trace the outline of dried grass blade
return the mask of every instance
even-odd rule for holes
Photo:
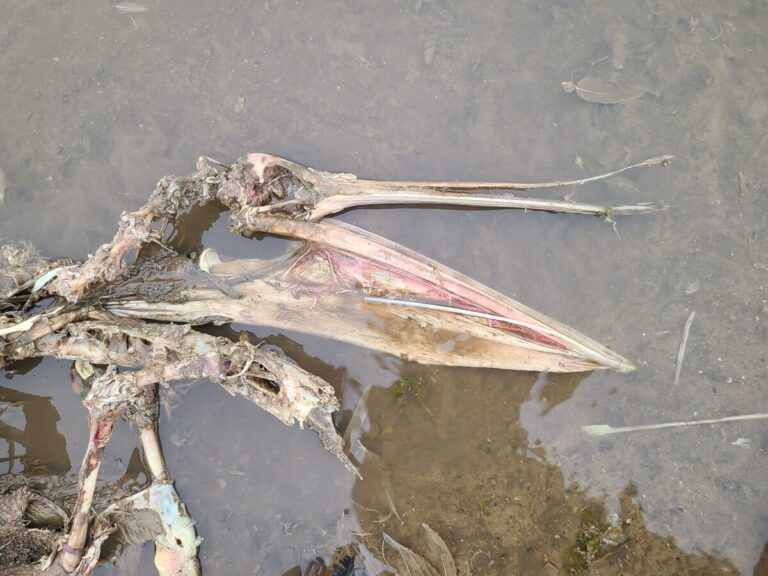
[[[753,414],[733,416],[716,419],[710,419],[687,421],[682,421],[665,423],[623,427],[613,427],[606,424],[581,426],[581,430],[593,436],[602,436],[620,433],[629,432],[689,426],[751,420],[764,419],[768,419],[768,413],[757,413]]]
[[[437,532],[435,532],[427,523],[422,523],[422,527],[427,536],[427,556],[430,562],[435,566],[442,569],[443,576],[457,576],[457,571],[454,558],[444,541]]]
[[[685,354],[691,326],[695,316],[695,311],[692,310],[689,315],[685,323],[677,356],[673,383],[673,387],[676,387],[679,383],[683,362]]]
[[[438,572],[421,556],[405,546],[399,543],[386,533],[383,533],[384,543],[398,552],[401,561],[388,562],[396,569],[399,576],[440,576]]]
[[[575,91],[580,98],[588,102],[602,104],[619,104],[640,98],[648,91],[644,88],[618,86],[594,77],[585,77],[577,85],[570,81],[562,83],[563,90],[568,93]]]

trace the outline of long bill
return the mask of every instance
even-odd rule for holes
[[[572,202],[568,201],[518,197],[511,192],[581,185],[613,176],[634,168],[664,164],[674,157],[667,155],[659,156],[610,172],[581,179],[533,183],[513,182],[394,181],[362,179],[352,174],[319,171],[276,156],[254,152],[246,157],[246,163],[253,166],[252,170],[258,181],[255,185],[261,198],[273,197],[275,201],[253,208],[260,213],[292,213],[298,209],[305,210],[308,220],[315,221],[353,207],[399,205],[444,205],[480,208],[502,208],[582,214],[609,217],[616,215],[642,214],[665,209],[664,204],[644,203],[622,206],[612,206]]]
[[[250,260],[211,265],[209,272],[226,277],[239,299],[215,290],[190,289],[185,301],[175,303],[136,301],[115,301],[108,306],[113,313],[155,320],[193,322],[215,316],[242,323],[264,325],[332,338],[428,364],[540,371],[574,372],[605,368],[626,372],[635,368],[629,361],[584,335],[430,259],[386,239],[344,223],[328,221],[314,223],[245,212],[233,217],[232,226],[240,233],[265,233],[306,240],[308,245],[292,257],[269,262]]]

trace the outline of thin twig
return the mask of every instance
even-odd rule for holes
[[[605,424],[581,426],[583,431],[593,436],[602,436],[619,433],[687,426],[727,422],[751,420],[764,419],[768,418],[768,413],[751,414],[734,416],[716,419],[712,419],[685,421],[624,427],[617,427],[615,428]]]
[[[679,348],[677,356],[673,383],[673,387],[678,387],[683,363],[690,331],[693,320],[695,316],[695,311],[692,310],[689,315],[685,323]]]

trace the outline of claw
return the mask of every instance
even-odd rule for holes
[[[201,569],[197,554],[198,548],[202,540],[197,534],[195,524],[174,487],[163,456],[157,430],[159,406],[157,396],[157,386],[151,386],[142,391],[145,408],[134,413],[133,421],[138,430],[145,461],[152,483],[150,487],[131,498],[130,506],[134,510],[151,510],[157,514],[161,522],[161,531],[154,537],[155,547],[154,562],[160,576],[200,576]]]
[[[172,484],[166,483],[152,483],[148,488],[112,504],[94,519],[91,531],[91,541],[78,565],[69,573],[79,576],[89,576],[102,559],[102,547],[107,539],[119,532],[125,540],[138,544],[148,539],[155,539],[155,563],[159,576],[200,576],[201,570],[197,554],[197,549],[201,540],[197,535],[194,522],[188,514],[184,505]]]

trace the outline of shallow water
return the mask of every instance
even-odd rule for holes
[[[639,363],[636,373],[561,376],[416,366],[348,345],[260,328],[252,330],[334,385],[342,397],[341,428],[367,387],[370,425],[362,442],[381,457],[382,467],[357,483],[308,431],[285,427],[267,414],[203,381],[178,398],[161,424],[162,441],[177,486],[205,538],[200,554],[206,574],[280,574],[351,539],[350,530],[378,534],[381,505],[385,481],[402,521],[389,517],[384,529],[418,550],[424,521],[442,535],[465,574],[557,574],[589,508],[603,501],[607,512],[633,519],[630,541],[592,566],[594,574],[768,574],[768,560],[759,561],[768,536],[765,499],[768,437],[763,420],[591,438],[580,431],[583,424],[625,426],[765,412],[768,255],[767,141],[768,103],[768,6],[759,2],[529,2],[430,0],[332,2],[143,0],[147,12],[122,15],[106,1],[68,0],[6,1],[0,23],[0,238],[32,241],[51,257],[81,257],[111,237],[119,212],[139,206],[162,175],[189,173],[203,153],[228,162],[250,151],[271,152],[323,169],[389,179],[542,180],[577,178],[664,153],[677,156],[667,168],[644,169],[567,192],[577,200],[616,203],[664,200],[672,210],[610,224],[588,217],[495,211],[431,210],[357,210],[340,217],[416,249],[598,339]],[[0,473],[75,475],[87,441],[85,411],[68,386],[68,364],[47,360],[0,386],[0,402],[23,402],[1,415]],[[560,84],[587,76],[648,90],[642,98],[615,105],[596,105],[564,92]],[[105,480],[123,477],[137,443],[128,426],[122,426],[108,448]],[[403,375],[423,378],[426,398],[397,407],[392,386]],[[202,241],[231,256],[243,255],[244,243],[228,238],[221,222],[205,233]],[[695,311],[679,385],[673,387],[675,362],[684,322]],[[146,553],[123,573],[146,573],[152,561]],[[214,215],[203,214],[197,227],[209,228]]]

